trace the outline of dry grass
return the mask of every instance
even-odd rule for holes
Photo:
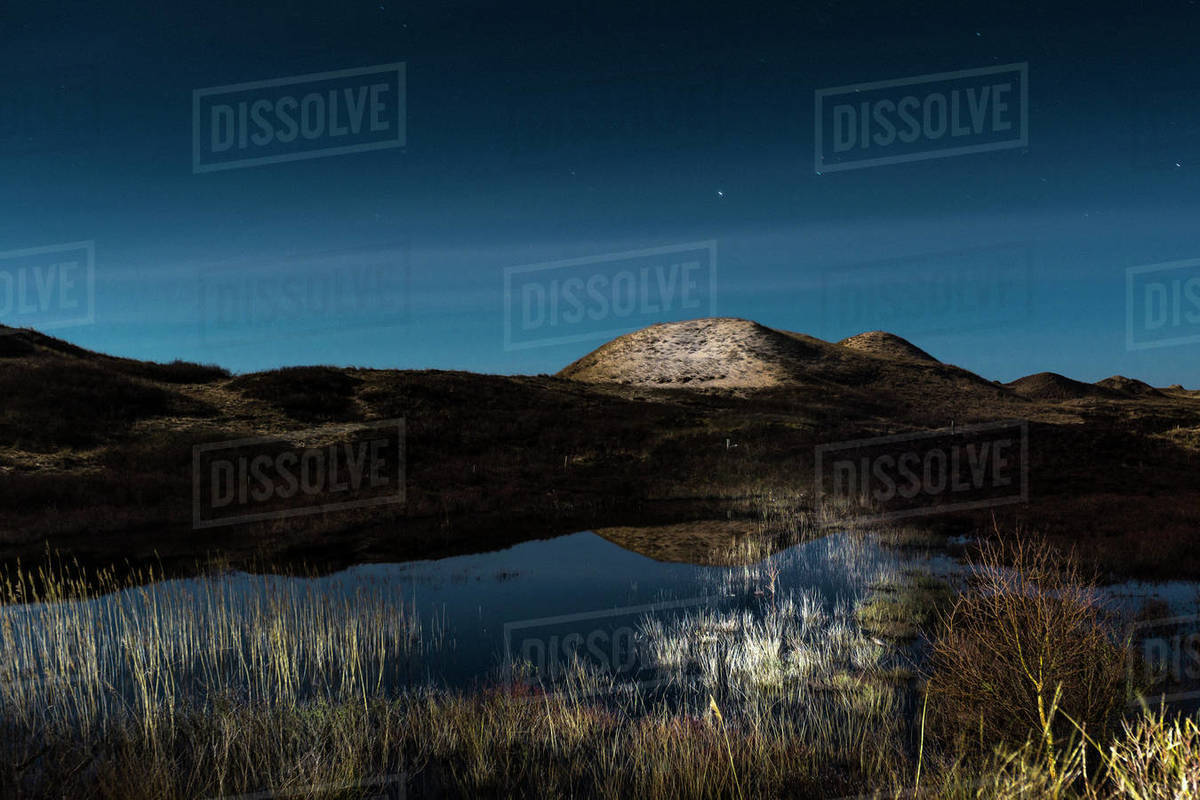
[[[80,796],[129,800],[191,798],[272,790],[282,797],[319,798],[331,796],[312,787],[361,786],[336,797],[368,797],[370,779],[406,772],[409,796],[492,798],[524,797],[671,798],[797,798],[849,796],[1056,800],[1185,800],[1194,796],[1200,753],[1200,734],[1194,722],[1147,715],[1130,722],[1097,760],[1085,764],[1082,747],[1057,751],[1050,762],[1035,742],[982,761],[928,774],[914,792],[912,764],[899,753],[875,750],[886,731],[864,741],[839,743],[792,728],[782,720],[751,731],[728,719],[719,705],[703,714],[678,714],[656,709],[634,718],[557,696],[486,690],[472,695],[416,693],[399,700],[291,709],[228,706],[218,713],[180,714],[152,740],[133,728],[112,729],[86,745],[60,741],[41,756],[48,778],[37,790],[5,784],[7,797]],[[871,764],[870,753],[885,763]]]
[[[428,790],[464,796],[804,797],[830,788],[902,781],[895,755],[903,749],[902,687],[887,670],[889,654],[858,631],[849,600],[831,606],[814,592],[778,585],[782,553],[761,562],[729,570],[726,589],[758,599],[749,611],[691,614],[668,628],[647,624],[643,632],[672,677],[665,691],[649,692],[582,673],[553,695],[522,684],[464,694],[423,688],[419,657],[439,645],[440,635],[382,586],[341,597],[317,594],[306,583],[261,577],[232,582],[221,577],[141,586],[156,575],[90,574],[65,565],[37,574],[10,572],[4,579],[0,645],[6,656],[0,678],[0,718],[4,727],[0,795],[186,798],[240,793],[321,785],[350,785],[373,776],[407,771]],[[862,539],[847,536],[841,557],[848,567],[861,557]],[[91,597],[97,589],[110,592],[103,604]],[[864,586],[880,576],[873,570],[860,579]]]
[[[387,584],[360,586],[347,595],[320,593],[312,583],[284,580],[268,575],[231,580],[215,578],[158,583],[155,574],[133,573],[118,579],[110,572],[94,574],[65,567],[59,573],[8,571],[0,582],[0,704],[5,722],[21,730],[74,735],[86,740],[134,720],[152,738],[155,726],[187,710],[209,707],[215,697],[255,705],[298,707],[308,701],[336,702],[360,701],[413,684],[416,657],[440,641],[441,630],[425,630],[422,621]],[[108,597],[83,600],[93,593],[107,593]]]
[[[909,578],[866,563],[867,538],[844,534],[830,561],[857,573],[864,593],[835,602],[780,578],[796,550],[780,553],[765,544],[761,560],[726,570],[719,594],[757,598],[745,609],[704,608],[667,622],[646,620],[640,632],[671,679],[664,690],[647,691],[582,671],[548,694],[533,681],[461,692],[434,689],[412,679],[444,635],[380,586],[340,598],[313,592],[302,583],[257,577],[244,595],[220,579],[173,583],[153,592],[60,566],[58,574],[7,574],[0,616],[0,646],[6,654],[0,685],[0,795],[16,797],[191,798],[273,791],[289,797],[330,797],[325,787],[342,787],[336,797],[368,797],[379,777],[406,773],[409,797],[795,798],[853,796],[1136,800],[1192,797],[1200,761],[1200,735],[1194,722],[1147,713],[1111,728],[1084,722],[1101,706],[1072,687],[1093,673],[1078,663],[1089,654],[1106,653],[1079,577],[1033,544],[992,550],[976,564],[977,579],[948,615],[928,696],[928,719],[966,719],[985,728],[984,746],[961,750],[924,736],[915,689],[895,648],[878,640],[861,623],[867,586],[902,585]],[[1011,696],[998,703],[975,681],[1011,680]],[[101,606],[88,598],[98,583],[121,600]],[[985,645],[996,667],[969,671]],[[963,705],[963,686],[979,691],[985,702]],[[946,680],[947,668],[963,673],[955,684]]]
[[[1080,726],[1074,726],[1072,743],[1048,749],[1042,739],[1032,739],[1020,747],[999,750],[984,766],[979,768],[964,782],[961,771],[947,786],[959,789],[944,795],[992,800],[1192,800],[1200,790],[1200,728],[1195,720],[1148,711],[1124,723],[1112,739],[1096,740]]]
[[[894,580],[873,587],[873,593],[856,609],[856,618],[863,629],[869,633],[889,639],[911,640],[922,634],[929,634],[934,623],[955,598],[955,592],[947,581],[929,575],[909,572]]]

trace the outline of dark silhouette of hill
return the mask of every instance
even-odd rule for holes
[[[1093,398],[1112,398],[1118,396],[1118,392],[1103,386],[1081,382],[1053,372],[1041,372],[1015,380],[1007,384],[1014,392],[1023,397],[1034,400],[1060,401]]]
[[[134,425],[143,420],[180,414],[198,417],[211,416],[216,411],[194,398],[174,392],[170,386],[193,382],[209,382],[230,376],[226,370],[179,361],[163,364],[112,357],[90,351],[35,331],[0,326],[0,396],[4,397],[4,413],[0,418],[0,444],[36,454],[60,449],[93,447],[128,435]]]
[[[1193,466],[1200,449],[1200,392],[1146,389],[1138,382],[1089,385],[1044,372],[1003,386],[933,357],[897,336],[875,331],[835,343],[735,318],[655,325],[607,343],[552,376],[503,376],[444,371],[298,367],[234,376],[218,367],[185,363],[157,364],[96,353],[35,331],[0,329],[0,560],[39,558],[49,544],[83,560],[190,564],[203,553],[223,552],[232,559],[291,558],[337,562],[443,556],[583,529],[624,530],[653,523],[668,537],[681,521],[752,516],[756,492],[781,490],[801,499],[811,492],[815,447],[862,437],[949,430],[951,425],[1028,420],[1033,504],[1004,510],[1075,542],[1096,542],[1116,569],[1139,574],[1162,568],[1200,570],[1200,475]],[[198,531],[192,529],[194,447],[247,437],[307,438],[397,417],[406,419],[406,503]],[[645,535],[621,535],[647,551],[683,558],[706,537],[649,545]],[[963,533],[991,525],[983,512],[938,517],[929,524]]]
[[[230,377],[228,370],[212,365],[203,365],[177,360],[167,363],[151,362],[111,356],[91,351],[31,329],[19,329],[0,325],[0,360],[17,358],[39,362],[76,363],[84,362],[127,375],[165,383],[207,383]]]
[[[1142,397],[1165,397],[1165,395],[1157,389],[1142,381],[1119,375],[1115,375],[1097,382],[1096,385],[1126,395]]]

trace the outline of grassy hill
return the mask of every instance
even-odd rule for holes
[[[753,514],[758,496],[778,491],[799,504],[811,502],[815,446],[861,437],[916,432],[1009,419],[1029,420],[1031,503],[996,510],[1078,543],[1114,574],[1159,574],[1200,570],[1200,396],[1182,389],[1137,392],[1036,376],[1004,386],[937,360],[900,338],[878,332],[833,343],[740,320],[704,320],[649,328],[609,343],[552,376],[503,376],[429,370],[379,370],[312,366],[233,376],[217,367],[184,363],[154,364],[94,353],[33,331],[0,330],[0,496],[0,560],[38,558],[49,546],[88,560],[155,559],[181,564],[219,550],[234,560],[299,557],[340,562],[446,555],[571,531]],[[406,504],[201,530],[192,530],[192,450],[195,445],[252,436],[288,437],[400,417],[407,421]],[[987,510],[929,518],[938,530],[961,532],[991,525]]]

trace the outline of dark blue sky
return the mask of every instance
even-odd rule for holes
[[[817,3],[660,6],[637,10],[594,1],[513,4],[447,3],[155,3],[65,2],[5,11],[0,60],[0,252],[89,240],[95,243],[94,323],[49,331],[85,346],[138,358],[213,361],[240,371],[304,363],[551,373],[599,344],[604,338],[516,350],[505,348],[505,268],[695,242],[717,242],[716,311],[834,340],[873,327],[894,330],[941,358],[1004,381],[1045,368],[1092,381],[1118,372],[1162,384],[1197,385],[1198,342],[1135,350],[1127,345],[1127,268],[1200,257],[1200,83],[1193,42],[1200,11],[1194,2],[1119,9],[996,3],[965,11],[955,4]],[[817,175],[813,166],[814,92],[823,88],[1027,61],[1029,147]],[[397,62],[407,64],[407,142],[400,148],[199,174],[192,171],[192,93],[196,89]],[[350,283],[348,312],[292,317],[272,328],[234,323],[215,336],[205,287],[233,276],[290,277],[346,263],[344,252],[385,254],[386,287]],[[910,282],[967,280],[967,292],[993,292],[989,269],[1017,277],[1016,290],[988,311],[897,312],[886,303]],[[863,296],[854,320],[837,310],[833,288],[850,279]],[[15,313],[0,322],[37,324]]]

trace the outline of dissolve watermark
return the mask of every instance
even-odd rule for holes
[[[345,798],[354,798],[354,800],[404,800],[407,796],[407,773],[397,773],[371,776],[357,781],[332,782],[302,785],[291,788],[279,788],[238,795],[224,795],[209,800],[289,800],[302,798],[306,800],[341,800]]]
[[[1183,615],[1140,621],[1133,626],[1126,659],[1127,671],[1127,701],[1130,706],[1138,706],[1145,703],[1154,708],[1164,705],[1194,710],[1200,703],[1200,615]]]
[[[208,345],[222,346],[323,331],[388,327],[406,324],[409,316],[409,246],[405,240],[393,244],[322,252],[276,255],[203,265],[196,269],[201,341]]]
[[[202,444],[193,447],[193,527],[197,529],[392,504],[405,503],[405,419],[396,419],[365,423],[348,429],[344,426],[314,428],[282,437],[274,436],[256,437]]]
[[[0,252],[0,323],[14,328],[29,327],[44,331],[90,324],[95,321],[95,247],[92,241],[75,242]]]
[[[1200,258],[1139,266],[1126,269],[1126,342],[1128,351],[1200,342]]]
[[[1033,309],[1033,250],[1028,244],[1013,243],[986,247],[949,251],[841,266],[824,270],[821,277],[823,327],[853,333],[878,329],[916,334],[951,333],[1001,327],[1028,319]]]
[[[198,89],[193,92],[193,173],[200,173],[406,146],[406,63],[396,63]]]
[[[654,689],[686,674],[686,666],[664,664],[646,631],[652,625],[662,630],[669,629],[686,615],[689,609],[714,605],[715,597],[694,598],[509,622],[504,625],[505,665],[509,684],[526,681],[548,692],[569,691],[573,694],[596,694],[619,688]]]
[[[511,350],[613,337],[651,324],[716,315],[717,246],[714,240],[513,267],[504,270],[504,349]]]
[[[821,89],[815,92],[815,169],[818,174],[1028,146],[1028,64],[1023,62],[992,67],[961,70]]]
[[[859,522],[868,523],[1029,502],[1028,422],[1013,420],[914,433],[851,440],[818,446],[815,450],[815,493],[818,498],[846,498],[859,500],[878,512],[856,517]]]

